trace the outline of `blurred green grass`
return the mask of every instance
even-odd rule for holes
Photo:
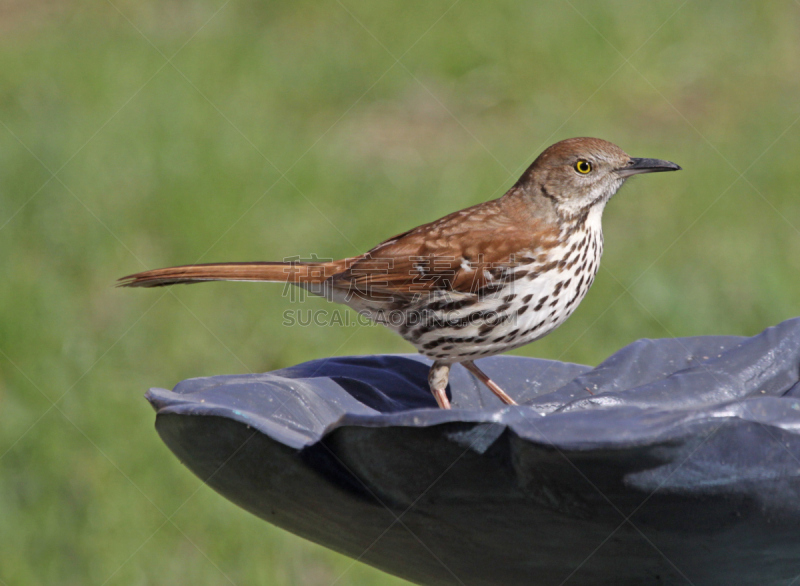
[[[146,268],[201,261],[280,259],[292,255],[349,256],[397,232],[502,193],[542,148],[564,137],[587,135],[609,139],[633,154],[677,161],[686,171],[632,180],[611,203],[605,214],[606,252],[594,290],[559,331],[516,353],[593,364],[636,338],[714,334],[749,335],[799,313],[800,227],[800,99],[800,7],[796,3],[700,2],[440,2],[137,2],[89,3],[11,3],[4,7],[0,53],[0,294],[0,581],[9,584],[333,584],[386,584],[400,581],[269,526],[220,498],[178,463],[158,439],[142,391],[194,376],[268,370],[328,355],[411,351],[403,341],[379,327],[283,327],[284,310],[327,307],[321,299],[294,306],[278,286],[229,284],[147,291],[112,289],[115,278]]]

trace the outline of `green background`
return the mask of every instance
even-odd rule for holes
[[[685,171],[632,179],[605,209],[606,252],[595,286],[571,319],[554,334],[515,353],[592,364],[638,338],[722,334],[750,335],[799,313],[800,203],[800,2],[597,2],[581,0],[530,2],[340,0],[320,2],[173,1],[13,2],[0,7],[0,451],[0,584],[392,584],[400,581],[266,524],[206,488],[159,442],[143,392],[151,386],[170,388],[181,379],[215,374],[265,371],[324,356],[412,351],[399,337],[378,327],[284,327],[284,311],[335,309],[321,300],[292,301],[275,285],[234,283],[152,290],[115,290],[114,279],[142,269],[201,261],[272,260],[293,256],[349,257],[405,229],[502,194],[544,146],[566,137],[589,135],[612,140],[633,156],[665,158],[680,163]]]

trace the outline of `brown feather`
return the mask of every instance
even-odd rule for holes
[[[502,198],[467,208],[389,239],[363,255],[346,261],[347,270],[333,276],[332,286],[342,289],[354,290],[367,295],[371,292],[409,296],[441,289],[464,293],[475,293],[488,284],[490,271],[516,266],[520,260],[517,256],[520,251],[540,251],[558,245],[558,226],[546,221],[547,214],[530,215],[530,202],[522,201],[528,197],[520,190],[513,190]]]
[[[154,287],[178,284],[188,284],[209,281],[261,281],[304,284],[321,283],[341,270],[340,264],[336,261],[329,263],[267,262],[216,263],[181,266],[151,270],[127,276],[119,279],[118,286],[125,287]]]

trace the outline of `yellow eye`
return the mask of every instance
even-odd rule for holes
[[[585,160],[579,160],[575,163],[574,167],[577,172],[583,174],[588,174],[592,169],[591,163]]]

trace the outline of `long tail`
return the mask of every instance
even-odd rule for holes
[[[154,287],[178,284],[188,284],[209,281],[263,281],[305,284],[321,283],[331,276],[341,271],[341,261],[316,263],[286,262],[253,262],[198,264],[156,269],[130,275],[119,279],[118,287]]]

